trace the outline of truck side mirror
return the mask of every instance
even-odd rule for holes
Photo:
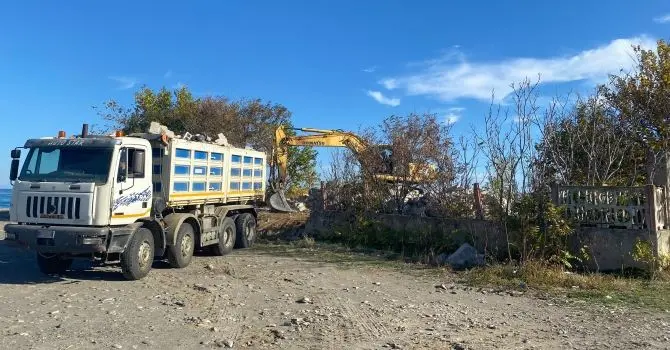
[[[119,168],[117,178],[117,182],[122,183],[120,182],[125,182],[127,178],[127,168]]]
[[[19,159],[17,158],[13,159],[12,159],[11,163],[10,174],[10,179],[11,181],[15,181],[18,177],[19,163]]]
[[[20,159],[21,155],[21,150],[19,149],[15,149],[11,150],[11,158],[14,159]]]
[[[145,152],[142,150],[135,150],[134,153],[133,161],[132,166],[132,172],[134,176],[138,177],[142,177],[144,176],[145,166]]]

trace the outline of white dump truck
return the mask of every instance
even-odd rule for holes
[[[153,133],[107,136],[89,135],[85,124],[81,136],[66,138],[64,132],[59,132],[58,137],[31,139],[24,144],[27,154],[19,172],[21,148],[13,149],[10,176],[13,186],[10,219],[14,224],[5,225],[6,239],[14,240],[35,250],[38,265],[41,271],[48,274],[62,273],[71,267],[74,258],[86,258],[105,264],[119,262],[125,278],[133,280],[147,276],[155,259],[167,259],[172,267],[181,268],[188,266],[196,249],[208,249],[217,255],[224,255],[236,248],[251,247],[256,231],[256,204],[264,202],[266,182],[266,153],[233,147],[213,142],[191,140],[187,137],[170,137],[168,133]]]

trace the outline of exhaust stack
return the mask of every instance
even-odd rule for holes
[[[88,137],[88,129],[89,125],[87,124],[83,124],[82,129],[81,137],[84,138]]]

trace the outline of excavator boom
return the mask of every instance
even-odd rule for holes
[[[341,130],[329,130],[310,128],[296,128],[292,129],[307,133],[306,135],[292,136],[287,135],[283,126],[276,128],[273,152],[273,160],[277,168],[278,174],[277,183],[273,185],[275,193],[269,197],[269,203],[272,208],[278,211],[290,212],[294,211],[287,202],[283,188],[286,182],[288,158],[288,147],[293,146],[334,147],[348,147],[358,158],[363,153],[368,151],[375,147],[382,147],[369,145],[364,139],[353,133]],[[392,166],[389,165],[389,172],[381,174],[373,174],[376,178],[390,182],[399,180],[393,173]],[[420,181],[424,174],[415,174],[417,175],[415,180]],[[410,172],[417,168],[415,164],[410,164]]]
[[[311,128],[293,128],[293,130],[309,133],[305,135],[295,136],[286,135],[285,127],[281,126],[276,129],[273,152],[273,160],[276,164],[278,175],[277,183],[274,186],[274,193],[269,198],[270,207],[278,211],[288,212],[293,211],[285,197],[284,186],[286,182],[287,175],[288,155],[288,147],[295,146],[330,147],[347,147],[357,154],[369,148],[365,141],[353,133],[339,130],[330,130]]]

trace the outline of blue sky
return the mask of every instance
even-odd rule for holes
[[[281,103],[293,111],[295,126],[351,129],[375,124],[388,115],[412,112],[436,112],[454,123],[454,133],[459,134],[481,125],[492,88],[502,97],[509,83],[542,72],[543,78],[542,94],[551,95],[569,90],[586,91],[610,73],[630,64],[629,46],[634,43],[653,45],[655,39],[667,39],[670,23],[670,3],[663,1],[563,1],[555,4],[538,1],[347,1],[114,1],[27,1],[3,3],[0,13],[0,120],[3,124],[0,151],[6,153],[5,166],[0,166],[0,186],[8,185],[9,149],[22,145],[26,138],[55,135],[60,128],[71,134],[79,132],[81,123],[100,123],[92,107],[112,98],[127,104],[140,85],[173,87],[184,83],[198,95],[219,94],[233,98],[256,97]]]

